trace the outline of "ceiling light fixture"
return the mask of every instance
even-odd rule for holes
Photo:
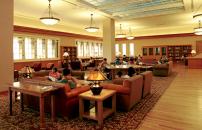
[[[41,17],[40,20],[43,24],[49,25],[53,25],[59,22],[61,20],[58,18],[53,17],[53,14],[51,8],[51,3],[50,5],[51,0],[47,0],[49,1],[48,12],[48,16],[46,17]]]
[[[132,32],[130,26],[129,28],[129,34],[126,38],[129,40],[135,39],[134,38],[134,36],[132,36]]]
[[[93,22],[93,14],[91,14],[90,25],[90,26],[85,28],[86,31],[89,32],[97,32],[99,28],[94,26],[92,26]]]
[[[199,26],[196,28],[194,28],[194,34],[198,35],[202,35],[202,31],[201,22],[199,19]]]
[[[197,14],[193,16],[193,19],[197,21],[201,21],[202,19],[202,14]]]
[[[116,34],[116,38],[125,38],[126,36],[127,35],[123,33],[122,30],[122,25],[120,23],[120,33]]]

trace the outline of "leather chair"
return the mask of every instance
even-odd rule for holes
[[[142,97],[143,99],[146,95],[150,94],[151,90],[152,83],[152,79],[153,75],[151,71],[146,71],[142,73],[139,74],[143,76],[143,84],[142,93]]]
[[[40,71],[41,69],[42,64],[39,62],[35,62],[32,67],[34,70],[35,71]]]
[[[113,80],[113,83],[104,83],[100,85],[103,86],[104,89],[107,89],[116,90],[117,97],[116,99],[117,105],[117,109],[122,110],[129,111],[136,103],[140,101],[142,96],[143,78],[141,75],[138,75],[131,77],[127,79],[123,79],[123,78]]]
[[[158,76],[169,76],[172,72],[173,65],[173,61],[169,61],[169,62],[162,64],[158,64],[154,65],[153,70],[153,75]]]

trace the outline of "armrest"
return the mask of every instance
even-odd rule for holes
[[[110,83],[105,83],[107,84],[101,84],[101,86],[105,89],[116,90],[117,93],[124,94],[129,94],[130,93],[130,89],[128,87],[124,87],[121,85],[114,84]]]
[[[114,79],[112,82],[114,83],[112,84],[123,85],[123,81],[126,79],[123,78],[117,78],[119,79]]]
[[[80,94],[84,92],[89,90],[90,89],[89,86],[85,86],[81,87],[77,87],[73,89],[69,92],[66,92],[67,99],[68,98],[72,98],[76,97]]]

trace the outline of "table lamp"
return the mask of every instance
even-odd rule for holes
[[[23,77],[27,78],[31,78],[31,75],[34,71],[30,66],[26,66],[21,69],[21,73],[23,74]]]
[[[88,81],[92,81],[93,83],[90,88],[94,96],[95,95],[99,95],[101,92],[103,87],[100,86],[100,81],[103,81],[107,79],[103,73],[97,70],[93,71],[90,71],[89,76],[87,78]]]
[[[197,51],[193,50],[191,52],[192,56],[195,56],[196,52]]]

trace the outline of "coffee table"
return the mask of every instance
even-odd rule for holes
[[[54,92],[60,88],[61,87],[57,87],[48,85],[42,85],[34,83],[18,82],[14,82],[13,84],[9,84],[9,95],[10,111],[10,115],[12,115],[12,93],[13,91],[18,92],[20,92],[21,108],[21,113],[24,109],[23,100],[23,94],[26,94],[39,97],[40,105],[40,129],[45,129],[45,121],[44,116],[45,118],[44,109],[44,100],[45,96],[51,96],[51,118],[53,122],[55,119],[55,99]]]
[[[103,89],[100,95],[93,95],[91,91],[90,90],[83,93],[79,95],[79,109],[80,119],[85,118],[94,119],[92,120],[97,120],[99,125],[102,126],[103,124],[103,119],[110,115],[110,114],[115,113],[116,113],[116,92],[115,90],[111,90]],[[84,100],[88,100],[97,102],[97,106],[94,107],[89,110],[90,111],[84,112]],[[112,108],[107,108],[103,107],[103,101],[111,96],[112,98]]]

